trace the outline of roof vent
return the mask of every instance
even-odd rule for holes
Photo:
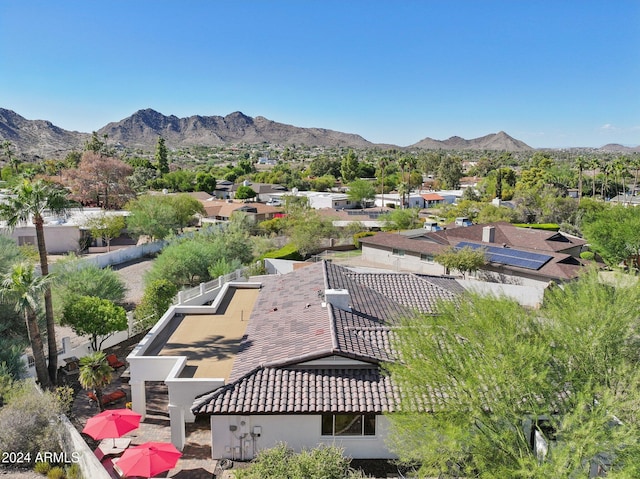
[[[493,226],[484,226],[483,229],[482,237],[482,241],[486,243],[493,243],[495,240],[495,227]]]
[[[325,301],[330,304],[334,307],[346,311],[351,311],[350,300],[350,295],[348,289],[326,289],[325,292]]]

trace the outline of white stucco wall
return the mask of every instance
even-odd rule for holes
[[[403,256],[392,255],[392,251],[369,246],[362,244],[362,259],[371,262],[386,266],[390,269],[400,272],[410,272],[433,275],[441,275],[445,274],[445,270],[443,266],[437,263],[421,260],[419,256],[414,255],[407,253]]]
[[[80,231],[78,225],[45,225],[44,228],[45,241],[48,253],[55,254],[59,254],[79,251]],[[24,244],[24,242],[31,242],[37,247],[35,226],[25,226],[23,227],[16,227],[11,233],[11,237],[14,238],[17,244]],[[27,238],[32,238],[32,240],[20,240],[20,237]]]
[[[212,446],[212,455],[214,459],[226,458],[238,460],[252,459],[259,450],[273,447],[282,442],[298,452],[304,449],[311,449],[320,445],[333,445],[343,448],[346,456],[356,459],[392,459],[398,457],[387,449],[385,442],[388,432],[388,419],[383,416],[376,416],[376,436],[321,436],[321,415],[276,415],[230,416],[211,416]],[[252,437],[251,434],[258,425],[262,431],[260,437]],[[235,425],[235,432],[229,429]]]

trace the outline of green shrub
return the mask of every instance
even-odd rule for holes
[[[360,238],[371,236],[373,236],[377,233],[368,231],[362,231],[364,232],[360,232],[353,235],[353,242],[355,247],[359,249],[360,249],[361,245],[360,244]]]
[[[77,463],[74,463],[69,466],[66,467],[66,478],[69,479],[82,479],[82,475],[80,467]]]
[[[305,450],[297,454],[284,443],[282,443],[273,448],[262,450],[248,468],[237,470],[235,474],[236,479],[258,479],[267,478],[290,479],[339,479],[363,477],[359,473],[350,469],[350,459],[343,456],[343,450],[335,446],[320,446],[311,450]]]
[[[56,428],[60,426],[55,420],[61,412],[61,407],[54,392],[45,391],[41,394],[37,393],[33,384],[29,381],[21,381],[14,385],[6,403],[0,410],[0,450],[7,451],[20,451],[25,454],[29,453],[33,458],[41,451],[61,452],[57,438]]]
[[[520,223],[522,224],[513,224],[513,226],[525,228],[545,230],[548,231],[557,231],[560,229],[559,225],[554,223],[542,224],[528,224],[524,223],[524,224]]]
[[[293,260],[302,260],[303,258],[297,249],[296,246],[290,243],[284,246],[278,250],[267,253],[262,258],[282,259]]]
[[[580,253],[580,258],[586,260],[593,261],[595,258],[595,253],[591,251],[584,251]]]
[[[49,471],[50,471],[52,467],[50,463],[45,461],[43,462],[36,462],[34,468],[35,472],[43,475],[47,475]]]
[[[50,479],[65,479],[66,475],[65,470],[61,467],[57,466],[52,468],[51,468],[47,474],[47,478]]]

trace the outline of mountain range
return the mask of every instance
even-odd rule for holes
[[[455,136],[445,140],[424,139],[407,147],[371,143],[359,135],[318,128],[304,128],[276,122],[260,116],[253,118],[238,111],[224,116],[203,116],[197,115],[181,118],[172,115],[167,116],[151,109],[143,109],[120,121],[109,123],[97,131],[99,136],[108,135],[109,141],[125,147],[153,151],[159,136],[164,138],[168,147],[232,145],[241,143],[252,144],[264,143],[285,145],[290,144],[327,147],[471,150],[527,151],[533,148],[503,132],[468,140]],[[31,158],[62,157],[69,151],[83,149],[91,134],[65,130],[45,120],[28,120],[11,110],[0,108],[0,141],[9,140],[18,154]],[[618,145],[607,145],[608,151],[619,151],[625,147]]]

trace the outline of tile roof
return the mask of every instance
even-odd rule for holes
[[[396,318],[418,312],[433,312],[432,302],[438,299],[452,299],[464,290],[455,281],[411,274],[357,273],[332,263],[319,262],[285,275],[265,277],[230,376],[230,384],[197,399],[192,409],[196,414],[305,413],[329,411],[338,412],[384,412],[395,406],[397,394],[387,378],[382,377],[378,366],[380,362],[394,360],[390,343],[391,325]],[[345,289],[349,291],[350,312],[323,302],[326,289]],[[359,360],[361,364],[352,368],[304,365],[310,360],[338,356]]]
[[[440,195],[436,193],[425,193],[427,194],[422,194],[421,196],[424,200],[431,201],[443,201],[446,199]]]
[[[378,368],[355,368],[309,369],[287,368],[261,368],[237,381],[199,398],[192,409],[195,414],[250,414],[340,413],[354,412],[381,413],[394,411],[399,403],[399,396],[389,377],[384,376]]]

